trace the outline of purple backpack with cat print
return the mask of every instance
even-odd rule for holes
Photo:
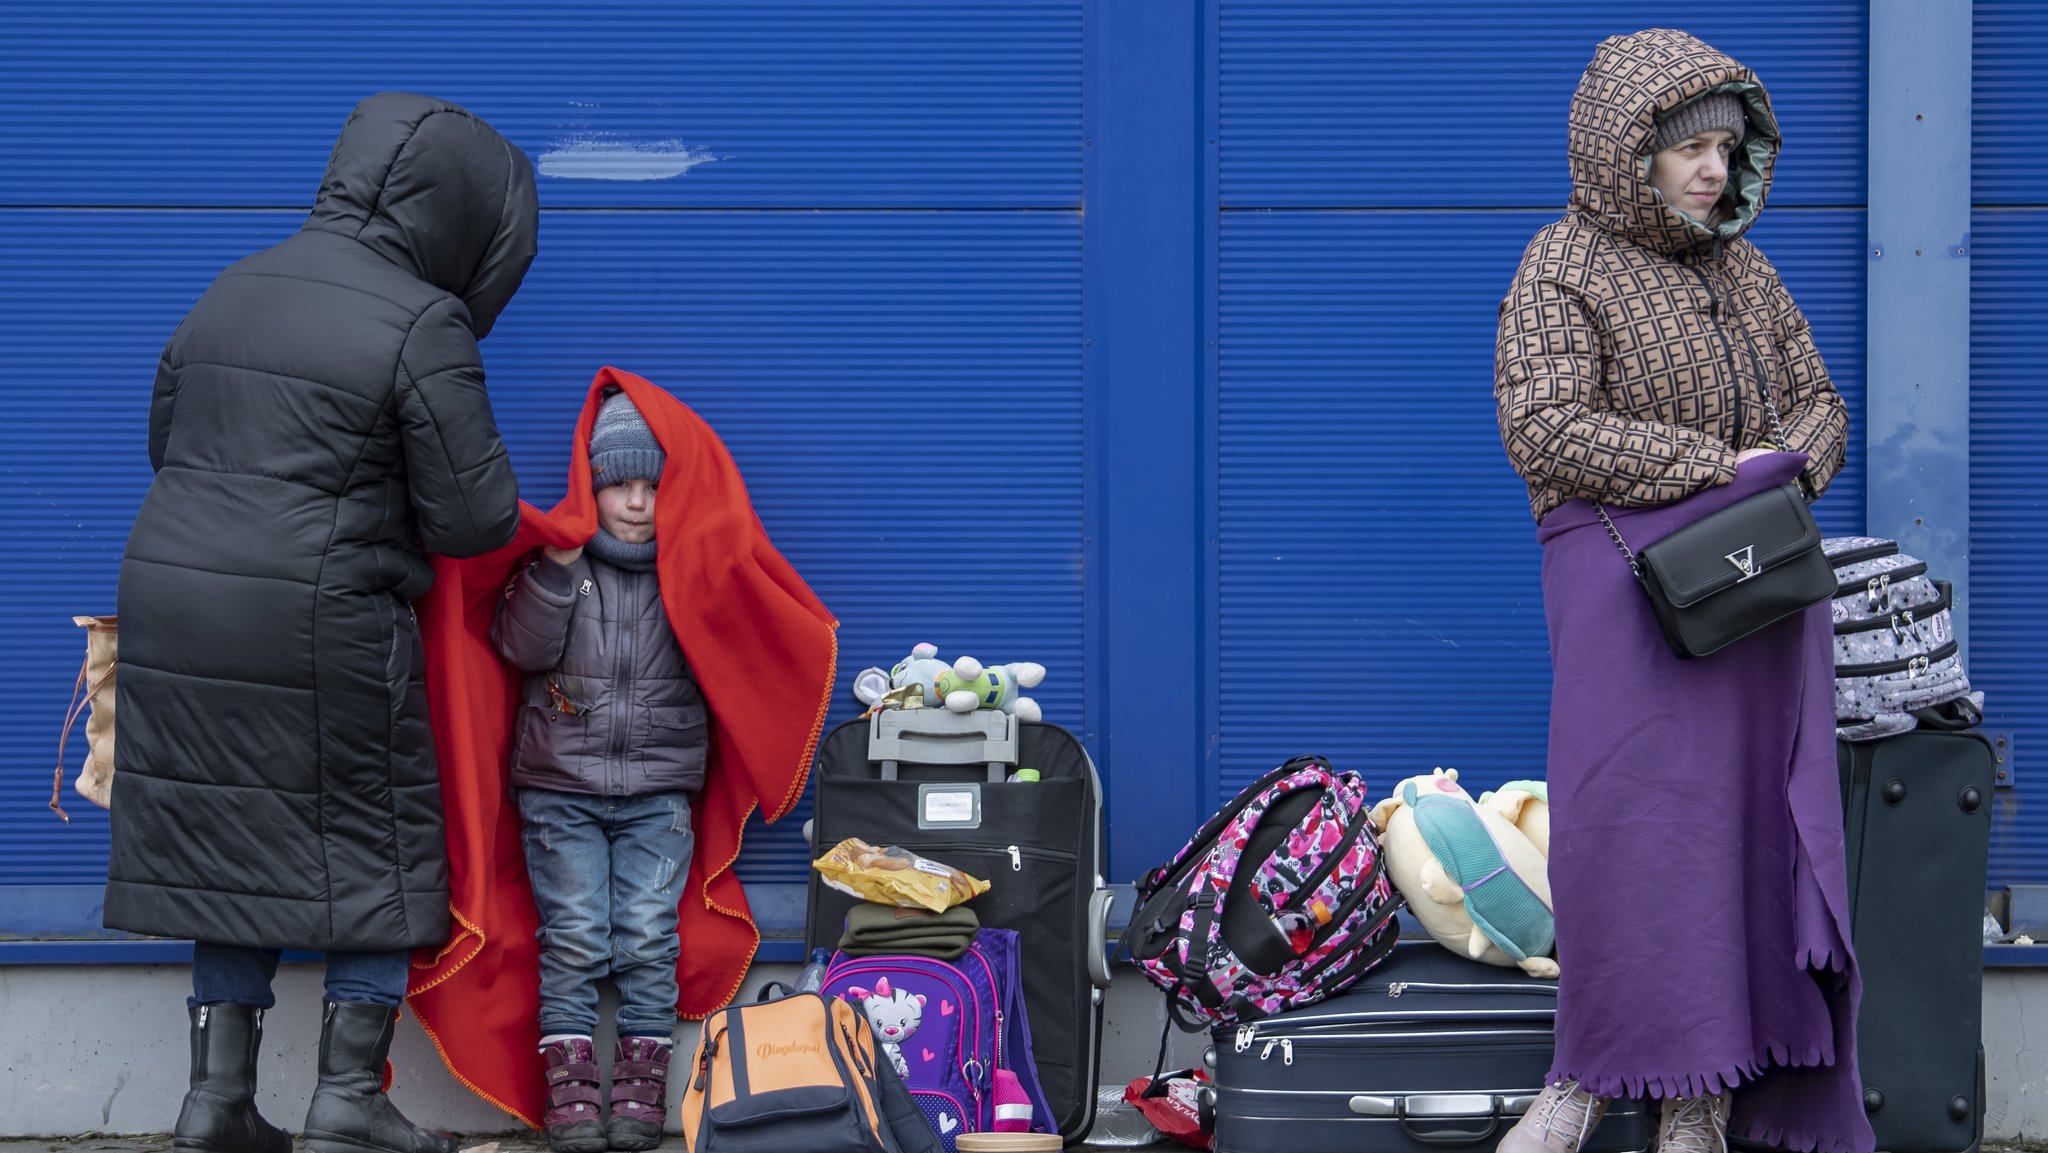
[[[1137,881],[1140,904],[1124,935],[1124,947],[1146,976],[1166,990],[1169,1017],[1190,1032],[1214,1024],[1242,1023],[1318,1001],[1346,988],[1386,956],[1396,942],[1401,898],[1392,885],[1370,816],[1364,783],[1355,773],[1337,771],[1322,756],[1295,757],[1248,787],[1206,823],[1174,858]]]
[[[824,975],[823,996],[846,1000],[866,1015],[881,1046],[948,1153],[961,1133],[993,1131],[996,1119],[995,1070],[1004,1068],[1015,1074],[1032,1107],[1031,1132],[1052,1133],[1054,1120],[1032,1061],[1029,1025],[1023,1006],[1018,935],[1014,930],[986,927],[979,929],[966,953],[952,961],[902,954],[855,957],[836,952]]]

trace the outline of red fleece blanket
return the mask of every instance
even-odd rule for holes
[[[675,634],[698,678],[713,719],[707,782],[694,811],[695,851],[680,908],[679,1016],[699,1019],[725,1005],[737,991],[760,941],[734,867],[744,826],[757,806],[770,823],[785,815],[801,796],[831,695],[836,666],[836,621],[770,541],[756,515],[737,467],[717,434],[683,403],[639,376],[606,366],[592,383],[575,432],[567,496],[548,513],[522,504],[522,524],[512,544],[487,556],[459,561],[435,557],[436,585],[417,607],[427,652],[428,684],[446,817],[454,931],[444,948],[416,953],[409,986],[412,1008],[457,1079],[481,1097],[536,1126],[544,1109],[543,1060],[538,1056],[538,927],[507,775],[519,674],[500,661],[488,638],[495,610],[511,575],[539,546],[574,547],[591,538],[598,521],[588,462],[588,442],[602,392],[612,384],[624,389],[667,453],[655,516],[662,598]]]

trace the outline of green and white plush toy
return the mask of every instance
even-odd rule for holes
[[[868,707],[944,707],[953,712],[967,713],[979,708],[997,709],[1033,722],[1042,719],[1038,703],[1018,691],[1038,685],[1046,672],[1042,665],[1023,661],[989,667],[966,655],[949,664],[937,659],[937,646],[921,642],[888,672],[874,666],[863,671],[854,678],[854,696]]]
[[[993,666],[984,666],[975,658],[964,656],[955,661],[950,672],[939,677],[938,686],[949,710],[964,712],[976,708],[996,709],[1033,722],[1042,720],[1042,711],[1036,701],[1020,694],[1020,689],[1031,688],[1041,683],[1046,671],[1043,665],[1031,662],[1014,662]]]

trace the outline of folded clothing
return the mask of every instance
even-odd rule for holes
[[[956,905],[940,913],[864,902],[848,912],[846,930],[837,947],[847,955],[861,957],[888,954],[908,954],[950,961],[965,953],[981,924],[973,910]]]

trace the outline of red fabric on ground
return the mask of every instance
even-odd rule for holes
[[[680,908],[679,1015],[695,1020],[721,1007],[736,993],[760,941],[733,865],[748,817],[758,806],[769,823],[785,815],[801,796],[828,705],[836,669],[836,620],[767,538],[734,461],[714,431],[683,403],[639,376],[606,366],[591,384],[574,436],[567,496],[548,513],[523,504],[521,527],[511,546],[469,561],[435,557],[436,586],[416,607],[427,652],[428,684],[446,817],[454,931],[446,946],[414,955],[409,1003],[457,1080],[485,1099],[536,1126],[544,1107],[543,1060],[538,1056],[538,927],[506,773],[520,674],[500,661],[488,638],[494,613],[511,575],[542,545],[571,548],[588,541],[598,523],[587,449],[601,393],[610,384],[623,388],[667,452],[655,517],[663,603],[713,716],[707,783],[694,808],[695,850]]]

